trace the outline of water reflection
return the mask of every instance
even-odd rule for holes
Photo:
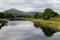
[[[55,32],[56,34],[56,31],[54,31],[49,28],[42,27],[39,23],[34,23],[35,27],[38,28],[42,29],[42,30],[47,37],[51,37]],[[11,21],[7,23],[3,22],[5,23],[2,23],[1,27],[0,25],[0,29],[5,26],[11,25],[9,26],[15,26],[20,24],[20,25],[25,23],[21,21],[19,21],[21,22],[17,21],[18,22],[14,21],[15,22]]]
[[[42,23],[40,26],[40,23],[34,23],[34,24],[36,28],[41,28],[44,33],[47,37],[49,37],[53,36],[54,33],[56,33],[56,31],[54,31],[49,28],[42,27]]]
[[[46,37],[42,31],[41,29],[43,28],[35,28],[38,26],[35,27],[33,22],[27,21],[9,21],[7,26],[2,27],[0,31],[0,40],[60,40],[60,33],[59,32],[54,34],[52,37]],[[15,25],[12,25],[13,24]],[[48,28],[48,30],[49,30],[49,29]]]
[[[7,26],[8,21],[6,22],[4,22],[0,24],[0,29],[5,26]]]

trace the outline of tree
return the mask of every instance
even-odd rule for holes
[[[37,19],[40,18],[42,18],[42,13],[38,13],[38,11],[33,17]]]
[[[6,12],[5,14],[4,12],[4,18],[13,18],[14,17],[12,13],[10,13]]]
[[[43,19],[49,20],[47,19],[51,19],[49,18],[54,17],[58,16],[58,13],[54,12],[51,8],[46,8],[43,14]]]
[[[13,18],[14,17],[12,13],[6,13],[0,12],[0,18]]]
[[[4,18],[4,14],[3,16],[4,13],[0,12],[0,18]]]
[[[34,16],[34,18],[38,18],[37,19],[39,18],[39,14],[37,12]]]

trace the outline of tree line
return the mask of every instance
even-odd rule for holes
[[[6,13],[0,12],[0,19],[3,18],[10,18],[15,17],[10,13]]]
[[[31,17],[38,19],[39,18],[44,18],[42,19],[47,20],[53,17],[58,17],[60,15],[56,12],[55,12],[50,8],[46,8],[43,13],[38,13],[38,12],[34,15]],[[16,17],[11,13],[9,13],[5,12],[7,13],[0,12],[0,18],[13,18]],[[28,15],[24,16],[23,16],[22,15],[18,17],[22,17],[26,18],[29,17],[30,19],[31,16]],[[16,16],[17,17],[19,16]]]
[[[34,18],[38,18],[36,19],[40,18],[44,18],[42,19],[47,20],[54,17],[58,17],[60,15],[56,12],[55,12],[50,8],[46,8],[42,14],[37,13],[32,17]]]

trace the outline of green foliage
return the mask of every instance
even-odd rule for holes
[[[39,14],[38,13],[34,15],[34,18],[39,18]]]
[[[42,13],[38,14],[40,13],[36,13],[33,17],[37,19],[40,18],[42,18]]]
[[[3,17],[4,13],[0,12],[0,18],[4,18],[4,15]]]
[[[52,18],[50,17],[54,17],[58,16],[58,13],[54,12],[52,9],[48,8],[46,8],[43,14],[43,19],[47,19],[45,20]]]
[[[46,20],[50,19],[50,18],[59,16],[58,13],[54,12],[51,8],[46,8],[44,12],[42,13],[44,14],[40,13],[41,14],[37,13],[34,15],[34,18],[39,19],[37,18],[42,18]]]
[[[0,18],[10,18],[15,17],[10,13],[6,13],[0,12]]]
[[[8,12],[4,12],[6,18],[11,18],[15,17],[12,13]]]

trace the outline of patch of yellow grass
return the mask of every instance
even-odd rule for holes
[[[35,22],[39,22],[45,25],[47,24],[49,26],[54,29],[56,29],[60,31],[60,22],[59,21],[47,20],[39,19],[35,19],[27,18],[27,20],[37,23]]]
[[[2,23],[6,21],[8,19],[0,19],[0,23]]]

